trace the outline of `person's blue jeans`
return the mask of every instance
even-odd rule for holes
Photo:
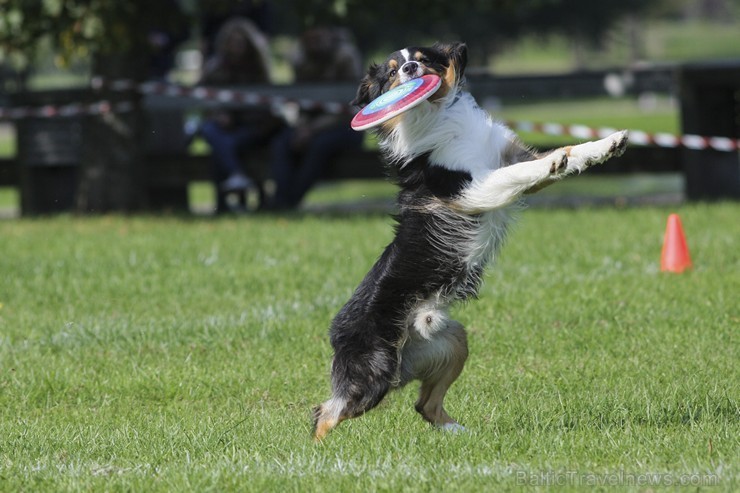
[[[211,148],[214,180],[217,184],[236,173],[244,173],[240,156],[246,151],[257,146],[262,138],[258,128],[250,126],[239,126],[231,128],[224,128],[214,121],[208,120],[201,125],[201,134]]]
[[[303,150],[299,152],[294,151],[290,146],[296,129],[289,127],[284,129],[274,138],[271,144],[271,172],[276,184],[276,190],[273,205],[277,207],[296,207],[310,189],[322,176],[330,160],[339,153],[346,151],[357,149],[362,145],[363,133],[352,130],[349,125],[329,128],[321,131],[314,135]]]

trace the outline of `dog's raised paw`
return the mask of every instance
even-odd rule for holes
[[[628,130],[624,130],[614,135],[614,139],[609,149],[609,153],[610,157],[614,157],[621,156],[625,151],[627,147],[628,141]]]
[[[559,153],[555,155],[550,167],[550,174],[557,174],[563,171],[567,168],[568,161],[568,157],[567,153],[563,151],[563,152]]]

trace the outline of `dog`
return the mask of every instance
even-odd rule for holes
[[[360,84],[353,105],[361,107],[398,85],[429,73],[441,77],[441,87],[426,101],[376,127],[383,156],[394,169],[399,187],[395,236],[331,324],[329,334],[334,353],[331,368],[332,396],[313,410],[313,436],[320,441],[343,420],[360,416],[376,406],[391,389],[398,388],[413,380],[422,381],[415,409],[424,419],[439,428],[455,432],[465,429],[444,410],[444,398],[450,386],[460,375],[468,355],[467,337],[463,325],[449,317],[450,305],[477,297],[486,264],[494,257],[504,241],[512,210],[523,194],[533,193],[563,178],[622,154],[627,146],[627,131],[617,132],[601,140],[571,146],[540,154],[523,145],[513,131],[490,117],[463,88],[468,46],[459,42],[410,47],[394,52],[383,64],[372,64]]]

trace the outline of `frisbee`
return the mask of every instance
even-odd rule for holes
[[[418,105],[433,95],[439,88],[441,84],[441,79],[438,75],[428,74],[404,83],[383,94],[371,102],[355,115],[351,122],[352,129],[359,131],[374,127]]]

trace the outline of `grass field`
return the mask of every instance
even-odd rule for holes
[[[327,397],[330,353],[326,332],[331,319],[391,237],[390,220],[383,215],[308,215],[202,219],[155,217],[66,217],[0,221],[0,491],[461,491],[510,490],[532,485],[563,484],[568,491],[606,483],[642,491],[684,484],[717,492],[740,489],[740,341],[738,203],[679,207],[696,268],[685,275],[665,275],[657,271],[667,208],[525,210],[476,302],[456,308],[454,315],[468,327],[471,353],[466,369],[448,396],[447,408],[470,432],[452,436],[433,430],[414,413],[415,385],[393,394],[367,417],[344,423],[320,445],[310,441],[309,408]]]
[[[740,55],[740,46],[737,42],[738,22],[728,18],[727,22],[709,22],[695,21],[679,22],[646,20],[640,31],[642,37],[640,61],[656,63],[688,62],[711,59],[736,58]],[[545,36],[529,35],[505,46],[492,60],[491,68],[494,73],[503,74],[564,72],[578,68],[574,53],[572,42],[562,35]],[[600,48],[581,47],[582,52],[581,67],[595,69],[607,67],[623,66],[630,63],[629,34],[623,25],[614,28],[607,36]]]
[[[651,133],[662,132],[680,135],[680,117],[675,102],[665,96],[658,96],[650,108],[641,107],[637,98],[588,98],[553,101],[538,101],[530,104],[505,102],[500,109],[491,112],[498,120],[519,122],[523,121],[544,123],[577,124],[596,128],[607,127],[619,129],[640,130]],[[520,137],[528,144],[535,146],[566,145],[580,141],[573,136],[554,136],[543,134],[519,132]]]

